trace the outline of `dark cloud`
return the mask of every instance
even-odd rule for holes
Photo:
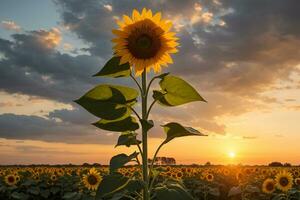
[[[101,59],[86,55],[72,56],[67,54],[63,54],[52,48],[45,47],[46,44],[40,42],[40,35],[50,33],[46,31],[35,31],[22,34],[15,34],[11,36],[15,40],[11,41],[0,39],[0,52],[4,54],[5,58],[0,61],[0,89],[10,93],[21,93],[31,95],[40,96],[68,103],[82,95],[83,91],[89,89],[92,85],[96,84],[96,80],[91,78],[91,75],[97,71],[101,62]]]
[[[49,119],[41,117],[36,116],[32,116],[9,114],[2,114],[0,117],[0,138],[15,139],[22,140],[20,139],[40,140],[52,142],[79,143],[93,143],[110,144],[115,142],[118,134],[111,135],[107,135],[107,132],[100,130],[89,124],[89,122],[85,121],[85,124],[81,123],[70,123],[63,121],[58,121],[54,119]],[[75,116],[77,112],[75,110],[74,114]]]

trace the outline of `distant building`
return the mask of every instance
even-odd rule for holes
[[[155,161],[154,162],[155,165],[176,165],[176,160],[174,158],[170,157],[156,157]],[[151,161],[153,160],[149,159],[149,163],[153,162]]]

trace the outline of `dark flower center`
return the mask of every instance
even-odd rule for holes
[[[280,185],[285,186],[287,186],[289,182],[289,181],[286,177],[282,177],[282,179],[281,177],[279,183],[280,181]]]
[[[128,27],[129,29],[130,34],[127,39],[127,43],[128,43],[127,47],[130,52],[135,58],[142,59],[147,59],[152,58],[158,53],[161,48],[161,41],[162,43],[160,36],[164,31],[150,20],[146,19]]]
[[[266,185],[266,189],[269,191],[272,191],[274,188],[274,184],[271,182],[270,182]]]
[[[88,177],[88,181],[90,185],[96,185],[98,181],[97,182],[97,178],[93,175],[89,175]]]
[[[151,48],[152,44],[152,40],[151,37],[147,36],[149,35],[144,34],[142,35],[138,38],[137,37],[136,43],[138,47],[143,49],[147,49]]]
[[[15,180],[16,179],[12,176],[9,176],[8,178],[8,182],[13,183]]]

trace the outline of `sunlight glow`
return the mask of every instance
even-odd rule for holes
[[[237,157],[236,156],[236,153],[232,151],[231,150],[228,154],[228,157],[233,158]]]

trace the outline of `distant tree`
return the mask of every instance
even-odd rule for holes
[[[271,167],[281,167],[284,165],[280,162],[273,162],[268,165]]]
[[[91,165],[88,163],[83,163],[83,165],[81,166],[85,167],[89,167]]]
[[[205,166],[211,166],[211,163],[209,161],[205,163]]]
[[[293,166],[289,163],[284,163],[283,167],[284,166],[285,167],[289,167]]]

